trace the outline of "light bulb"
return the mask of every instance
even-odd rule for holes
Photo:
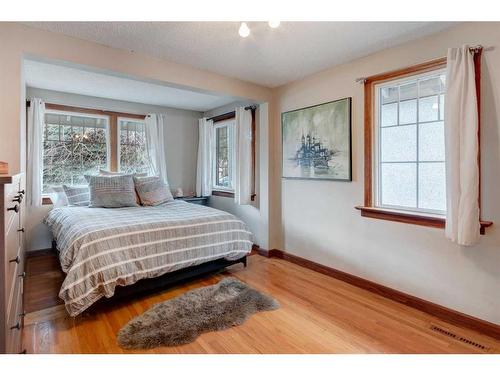
[[[274,29],[279,27],[280,25],[280,21],[276,21],[277,20],[273,21],[269,21],[268,23],[269,27],[273,28]]]
[[[248,37],[250,34],[250,30],[247,25],[246,22],[242,22],[239,29],[239,35],[244,38]]]

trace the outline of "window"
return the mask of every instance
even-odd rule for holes
[[[446,199],[445,192],[444,117],[446,57],[391,72],[374,75],[364,79],[364,112],[365,116],[364,137],[364,205],[355,207],[366,217],[440,228],[445,228]],[[481,74],[481,53],[474,53],[474,63],[478,108],[481,108],[480,94]],[[485,234],[485,229],[494,223],[480,220],[481,234]]]
[[[375,188],[374,197],[376,207],[441,215],[446,211],[444,129],[445,70],[435,70],[428,72],[386,82],[375,85],[374,92],[375,96],[374,127],[375,164],[374,183]]]
[[[109,141],[108,132],[109,118],[105,116],[46,110],[45,121],[43,136],[43,193],[48,193],[51,186],[64,184],[73,185],[85,184],[84,175],[97,172],[100,168],[105,169],[109,168]]]
[[[118,169],[123,172],[128,173],[149,173],[150,169],[150,164],[146,147],[145,121],[134,119],[118,118],[119,146],[118,150],[119,154],[119,162]]]
[[[131,173],[149,173],[150,169],[149,157],[147,157],[144,115],[140,115],[46,103],[46,109],[43,133],[43,181],[42,194],[48,194],[51,186],[87,184],[83,175],[90,174],[95,174],[101,169]],[[43,204],[50,204],[50,200],[46,195],[43,200]]]
[[[213,142],[215,149],[214,156],[213,179],[213,189],[217,191],[225,191],[232,192],[234,189],[234,164],[235,122],[234,118],[229,120],[221,121],[214,124],[214,142]]]
[[[375,75],[364,79],[364,205],[356,207],[364,217],[435,227],[444,229],[446,208],[445,189],[444,123],[445,81],[446,57],[394,71]]]

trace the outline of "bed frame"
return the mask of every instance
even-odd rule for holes
[[[126,286],[117,286],[113,296],[109,298],[101,298],[84,311],[92,311],[95,307],[102,306],[109,302],[122,300],[127,297],[131,297],[143,295],[157,291],[163,290],[167,288],[184,282],[189,281],[201,276],[216,273],[223,271],[227,267],[241,263],[246,267],[247,265],[247,255],[232,261],[222,258],[207,262],[199,265],[193,266],[170,272],[158,277],[145,279],[140,280],[134,284]],[[52,240],[52,249],[56,254],[58,253],[56,240]]]
[[[223,258],[171,272],[169,272],[161,276],[154,278],[140,280],[132,285],[116,287],[114,296],[108,299],[107,298],[101,299],[101,301],[118,300],[127,297],[165,289],[174,285],[194,279],[200,276],[219,272],[223,271],[226,267],[236,264],[241,263],[246,267],[247,263],[247,256],[245,255],[244,257],[230,261]]]

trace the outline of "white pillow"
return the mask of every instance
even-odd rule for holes
[[[67,197],[62,186],[55,186],[51,187],[50,197],[52,201],[54,207],[59,207],[68,206],[69,204]]]

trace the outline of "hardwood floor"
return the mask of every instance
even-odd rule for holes
[[[27,276],[25,281],[24,300],[24,309],[27,314],[36,311],[64,303],[58,296],[59,290],[64,279],[64,274],[60,267],[58,259],[55,254],[48,251],[43,251],[42,255],[29,256],[26,260],[26,272]]]
[[[57,305],[38,311],[29,313],[25,318],[24,345],[28,353],[293,353],[500,353],[500,342],[488,336],[444,322],[432,316],[319,273],[279,259],[271,259],[256,255],[249,257],[249,266],[235,265],[223,273],[203,278],[163,292],[141,297],[128,301],[103,304],[77,318],[71,318],[66,315],[63,305]],[[245,324],[224,331],[205,333],[193,343],[176,347],[163,347],[145,351],[129,351],[121,349],[116,343],[116,334],[121,327],[134,317],[142,313],[154,304],[179,295],[191,289],[212,284],[227,276],[234,276],[254,287],[275,297],[282,304],[279,310],[255,314]],[[34,283],[27,283],[26,298],[34,294],[30,289],[39,287]],[[50,301],[50,298],[39,297],[39,300]]]

